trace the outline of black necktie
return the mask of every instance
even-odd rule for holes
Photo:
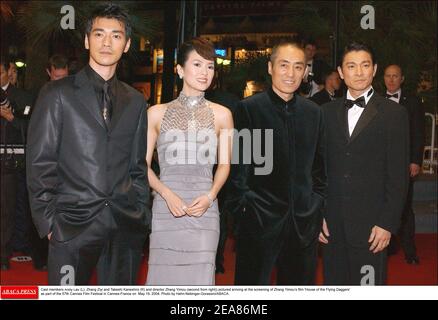
[[[111,119],[112,108],[111,107],[111,101],[109,91],[109,86],[107,82],[105,82],[103,86],[103,96],[102,111],[104,120],[107,127],[108,128],[109,128]]]
[[[362,96],[355,100],[346,99],[345,102],[345,106],[348,110],[349,109],[353,107],[353,105],[357,105],[362,108],[365,108],[366,104],[365,102],[365,98]]]
[[[386,96],[386,98],[393,98],[398,99],[398,93],[396,93],[392,95],[387,93]]]

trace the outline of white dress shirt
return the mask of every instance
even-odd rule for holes
[[[10,84],[9,82],[4,86],[1,88],[5,91],[7,91],[8,88]]]
[[[313,69],[313,59],[308,61],[307,62],[307,69],[306,78],[309,73],[312,73]]]
[[[359,106],[355,104],[353,107],[348,110],[348,121],[349,133],[351,137],[351,135],[364,109]],[[356,98],[353,98],[348,89],[347,93],[347,97],[346,98],[350,100],[355,100],[363,96],[365,99],[365,103],[368,104],[368,102],[374,93],[374,91],[372,87],[369,88],[369,89],[365,91],[362,95]],[[373,90],[373,92],[368,96],[369,90]]]
[[[321,91],[317,83],[313,80],[311,82],[311,89],[307,97],[311,97],[320,91]],[[314,59],[307,61],[307,71],[305,75],[305,79],[307,80],[309,73],[313,73],[313,63]]]
[[[398,89],[400,90],[395,91],[397,92],[391,93],[389,91],[385,92],[390,95],[398,94],[398,98],[392,97],[388,98],[391,100],[396,101],[394,102],[399,103],[401,96],[401,88]]]

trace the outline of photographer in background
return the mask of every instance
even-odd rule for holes
[[[1,86],[0,109],[0,133],[1,193],[0,205],[1,221],[1,270],[9,270],[9,258],[15,248],[12,240],[15,224],[19,224],[20,229],[24,231],[22,236],[26,236],[29,225],[31,222],[29,212],[28,198],[26,189],[25,178],[25,141],[27,125],[31,110],[32,100],[31,96],[25,91],[17,88],[10,84],[9,72],[10,66],[10,60],[2,56],[0,65],[1,69],[0,82]],[[19,244],[29,246],[29,241],[24,240]],[[31,248],[16,248],[20,250]]]
[[[9,81],[13,86],[18,87],[18,72],[17,67],[15,63],[11,61],[9,64],[10,66],[8,72]]]

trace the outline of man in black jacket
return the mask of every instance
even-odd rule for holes
[[[1,191],[1,269],[6,270],[10,268],[9,259],[14,249],[27,250],[31,248],[13,248],[18,244],[13,242],[14,227],[17,225],[18,229],[24,231],[20,234],[26,237],[27,225],[31,223],[30,218],[26,219],[28,216],[28,210],[25,173],[25,139],[28,119],[31,112],[32,102],[32,96],[25,91],[14,86],[10,83],[9,72],[12,65],[7,57],[2,56],[0,65],[1,69],[0,84],[1,82],[2,95],[0,111],[0,121]],[[30,242],[23,238],[18,241],[21,246],[28,246]]]
[[[48,251],[48,241],[47,237],[40,238],[37,230],[34,225],[33,225],[29,233],[32,244],[32,259],[35,269],[43,271],[47,269]],[[68,76],[68,58],[61,54],[55,54],[49,58],[47,65],[46,71],[50,81],[54,81],[59,80]]]
[[[31,121],[29,130],[27,163],[29,192],[33,217],[40,236],[49,238],[49,258],[48,262],[49,284],[53,285],[76,284],[87,285],[95,266],[97,268],[98,283],[104,285],[131,285],[136,283],[143,245],[151,216],[149,208],[149,189],[147,179],[145,158],[146,150],[146,102],[141,94],[116,78],[115,73],[117,64],[123,53],[129,50],[131,29],[128,16],[118,5],[109,4],[98,7],[93,13],[86,26],[85,46],[90,52],[89,64],[74,76],[47,83],[41,91]]]
[[[405,254],[405,259],[408,264],[419,264],[419,259],[417,255],[415,243],[415,218],[412,206],[413,190],[413,183],[415,178],[420,173],[423,157],[425,134],[425,114],[422,105],[417,97],[407,95],[405,90],[400,89],[404,79],[400,65],[393,64],[386,67],[384,74],[384,80],[386,88],[386,97],[402,105],[407,109],[409,117],[410,139],[410,162],[409,166],[410,180],[408,195],[406,203],[403,211],[400,229],[398,234],[402,248]]]
[[[304,97],[311,97],[321,90],[321,88],[324,84],[322,77],[324,72],[330,68],[324,60],[316,58],[317,48],[316,42],[312,39],[306,39],[304,42],[304,49],[306,57],[307,70],[300,86],[300,91]]]
[[[324,88],[309,99],[311,100],[319,105],[335,100],[335,96],[336,92],[340,88],[341,82],[339,75],[337,71],[333,69],[327,69],[323,74],[322,79],[324,84]]]
[[[68,62],[68,58],[65,56],[61,54],[55,54],[50,57],[48,61],[46,70],[47,74],[49,77],[50,81],[53,81],[61,79],[69,75]]]
[[[325,244],[323,252],[324,264],[324,280],[326,285],[380,285],[386,283],[386,251],[391,235],[399,226],[401,213],[405,202],[408,184],[409,139],[408,116],[405,108],[377,94],[372,87],[372,82],[377,70],[377,66],[372,49],[365,44],[353,43],[345,47],[340,66],[338,70],[348,88],[346,97],[323,105],[327,137],[327,152],[328,192],[326,211],[320,241]]]
[[[314,285],[317,259],[316,249],[319,230],[322,220],[321,208],[326,194],[326,174],[324,156],[324,128],[322,110],[316,104],[298,95],[297,91],[304,76],[306,65],[305,55],[301,46],[288,42],[280,44],[273,48],[268,67],[272,80],[272,88],[243,100],[237,108],[234,116],[235,126],[239,133],[235,138],[234,146],[240,151],[239,164],[232,167],[229,211],[235,214],[237,226],[236,263],[235,284],[244,285],[270,285],[273,266],[278,265],[277,284],[288,285]],[[250,145],[254,148],[251,155],[245,151]],[[240,135],[245,138],[237,144]],[[264,164],[259,157],[264,154]]]

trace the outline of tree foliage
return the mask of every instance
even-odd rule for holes
[[[41,82],[41,73],[48,58],[47,56],[49,52],[47,47],[54,42],[61,40],[70,44],[71,48],[83,48],[85,24],[90,14],[98,4],[102,4],[102,1],[29,1],[20,7],[17,13],[17,23],[26,36],[28,47],[26,54],[27,60],[39,65],[28,68],[26,76],[26,83],[35,83]],[[127,10],[130,17],[133,31],[131,48],[136,48],[142,36],[151,39],[155,37],[160,26],[160,22],[147,9],[147,1],[140,2],[132,1],[113,1],[113,3],[118,3]],[[75,28],[64,30],[61,26],[61,20],[65,14],[61,14],[61,8],[65,5],[69,5],[74,8],[75,20]],[[137,50],[130,50],[128,53],[128,59],[138,60],[140,56],[136,55]]]

